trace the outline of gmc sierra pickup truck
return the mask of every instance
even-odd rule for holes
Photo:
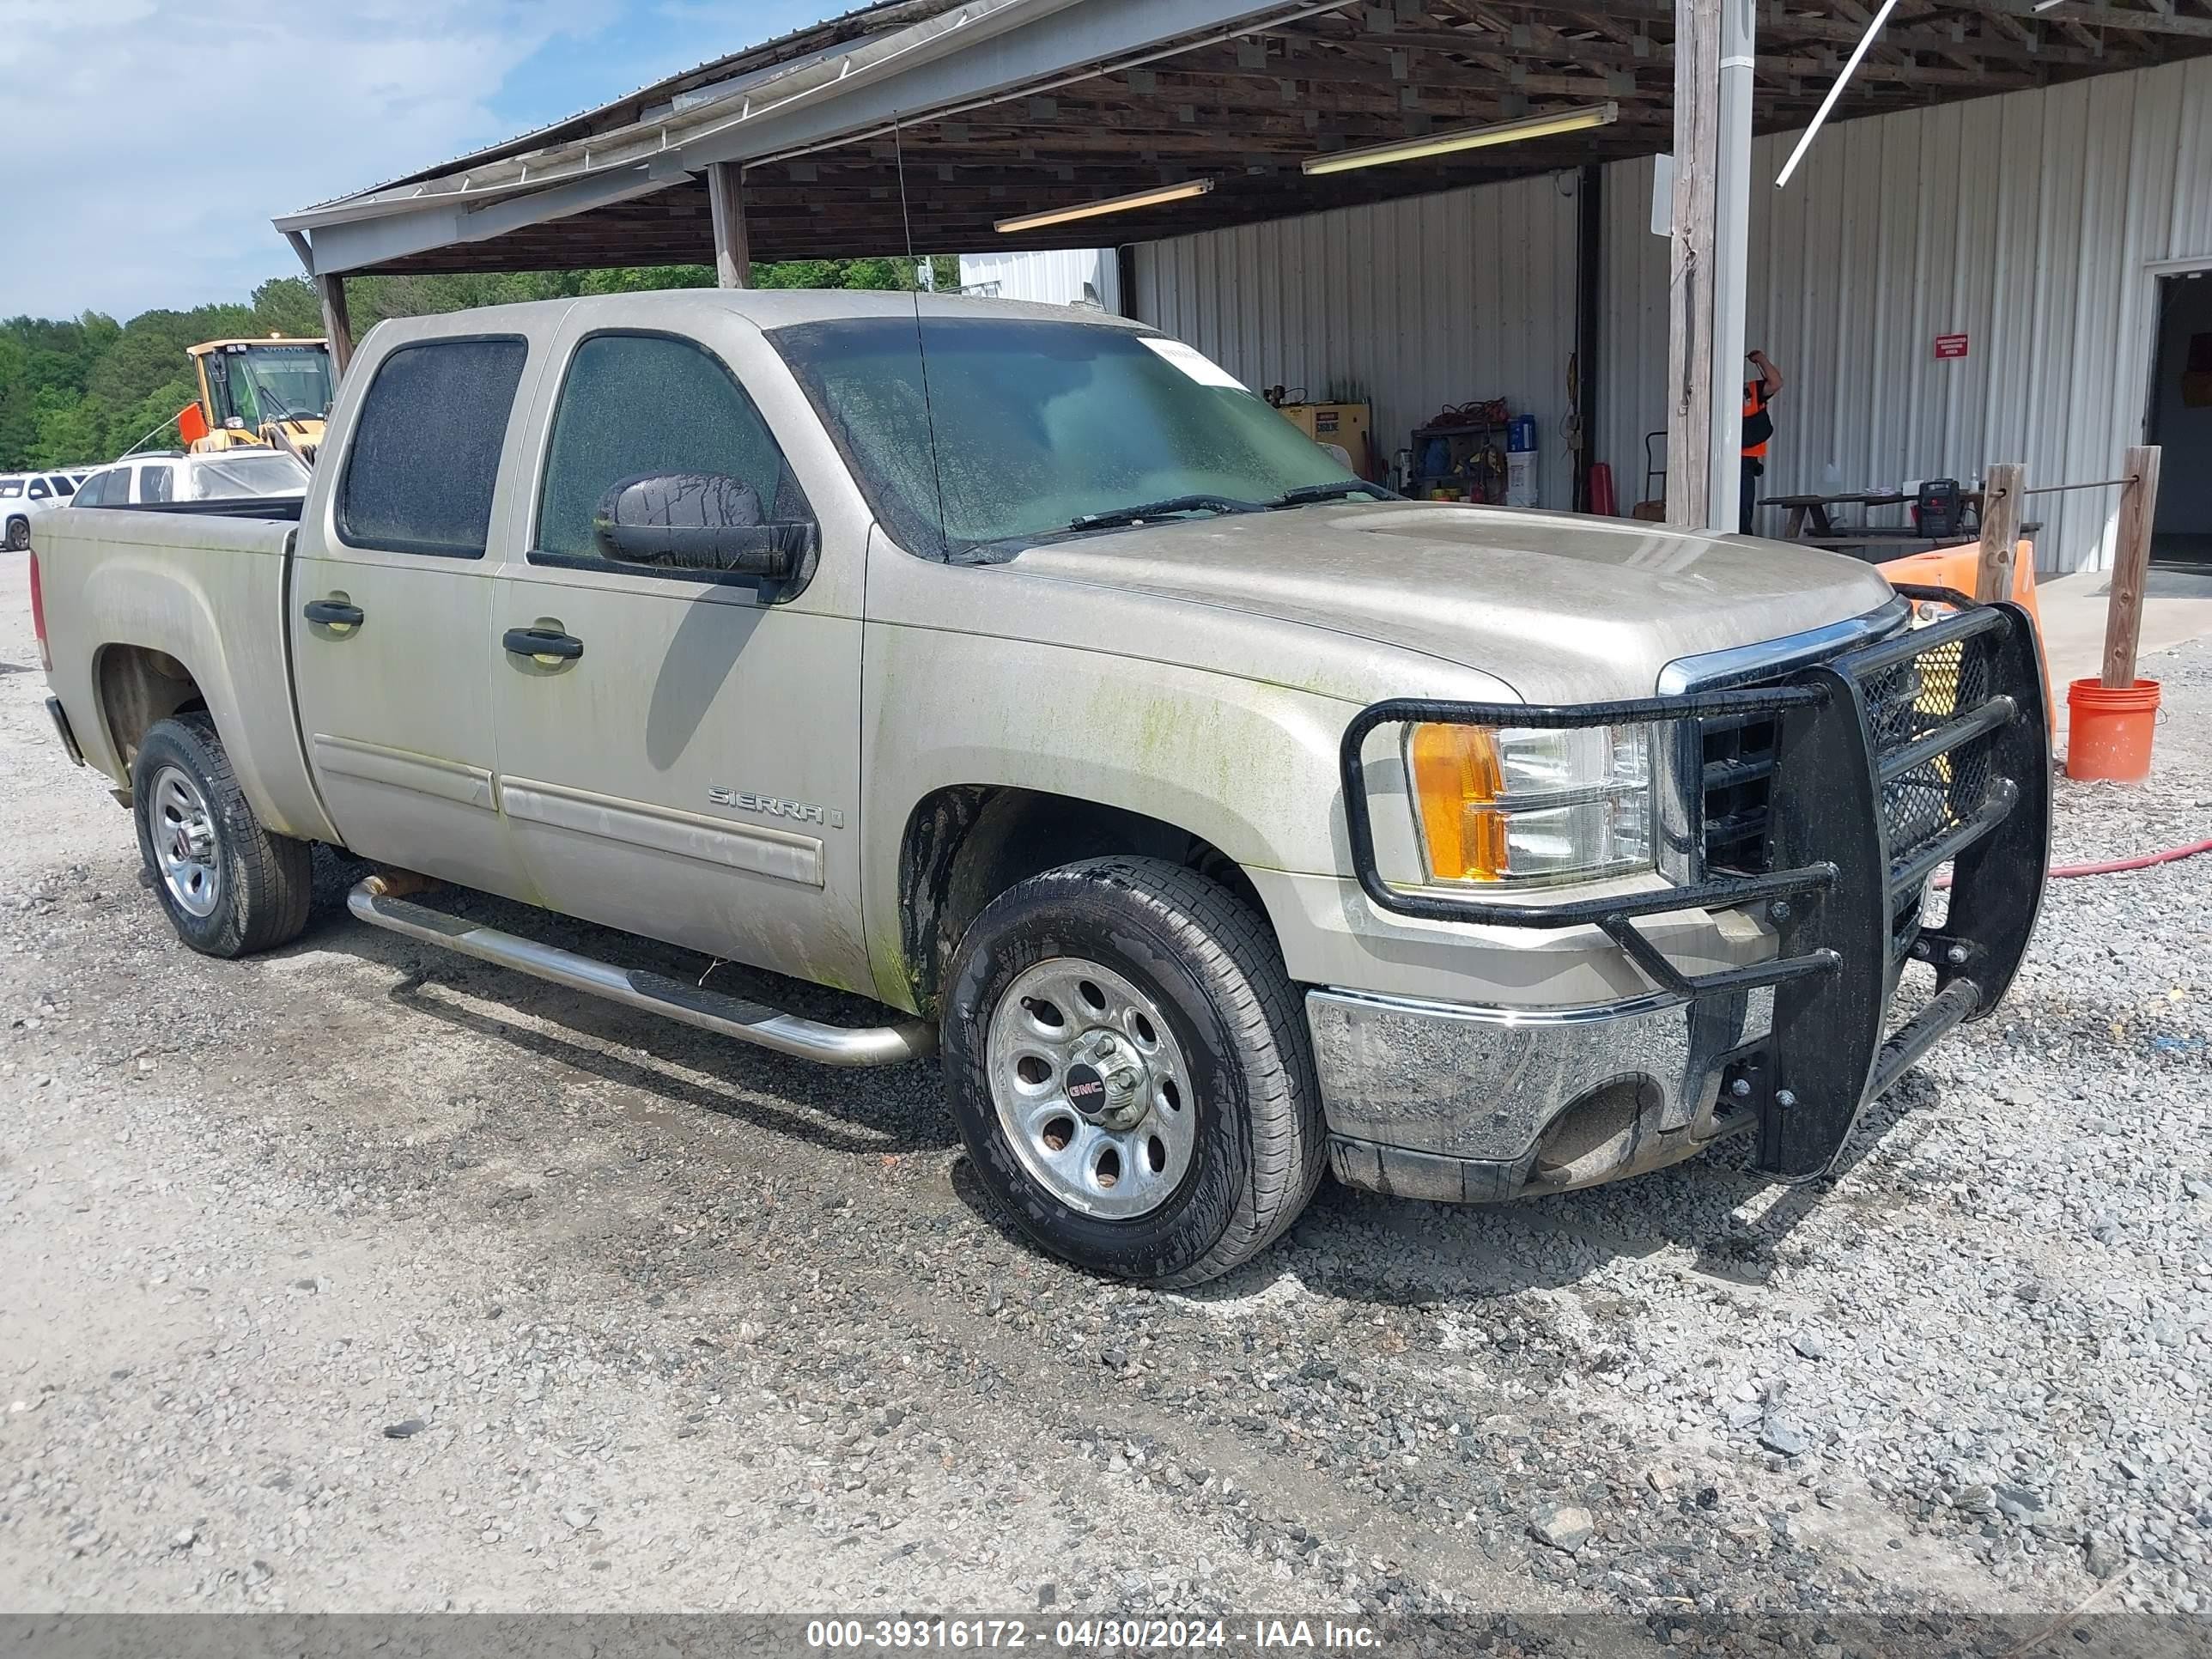
[[[305,502],[60,511],[39,521],[33,586],[60,738],[130,806],[157,898],[188,946],[222,957],[282,945],[306,924],[311,842],[337,844],[378,867],[349,900],[362,921],[790,1054],[855,1066],[940,1054],[947,1104],[988,1189],[1036,1243],[1086,1267],[1165,1285],[1196,1284],[1252,1257],[1291,1224],[1327,1168],[1353,1186],[1432,1200],[1504,1200],[1646,1171],[1744,1132],[1759,1168],[1790,1181],[1827,1170],[1862,1110],[1934,1042],[2002,996],[2034,926],[2048,843],[2049,769],[2038,647],[2021,613],[1942,593],[1903,594],[1846,557],[1624,520],[1407,501],[1359,479],[1188,346],[1122,319],[1012,304],[858,294],[694,292],[549,302],[379,325],[347,375]],[[875,999],[879,1024],[834,1026],[568,950],[553,916],[570,916]],[[499,894],[550,913],[531,938],[464,919],[437,898],[453,887]]]

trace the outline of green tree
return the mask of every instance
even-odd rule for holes
[[[177,379],[153,391],[135,405],[106,415],[104,453],[112,457],[137,449],[174,447],[181,441],[175,421],[185,407],[198,398],[197,381],[180,374]]]
[[[105,458],[105,441],[100,404],[96,398],[73,396],[60,387],[50,386],[40,391],[37,399],[35,434],[26,459],[33,466],[66,466]]]
[[[303,277],[275,277],[259,284],[252,295],[257,333],[272,333],[295,338],[321,337],[324,329],[319,299],[312,283]]]

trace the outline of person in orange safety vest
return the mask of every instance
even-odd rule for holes
[[[1759,373],[1757,378],[1746,381],[1744,390],[1739,531],[1746,535],[1752,532],[1758,478],[1765,473],[1765,460],[1774,427],[1767,406],[1784,385],[1781,373],[1760,349],[1747,353],[1747,361]]]

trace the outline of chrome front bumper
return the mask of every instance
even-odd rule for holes
[[[1771,989],[1694,1000],[1662,993],[1590,1007],[1535,1011],[1415,1000],[1332,988],[1308,992],[1307,1012],[1329,1131],[1332,1168],[1341,1181],[1362,1188],[1440,1201],[1496,1202],[1531,1192],[1563,1190],[1663,1166],[1750,1122],[1749,1115],[1718,1111],[1723,1074],[1731,1055],[1765,1037],[1771,1024]]]

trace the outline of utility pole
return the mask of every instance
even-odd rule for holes
[[[1749,209],[1751,101],[1754,40],[1753,0],[1676,0],[1674,182],[1672,233],[1667,520],[1680,526],[1733,532],[1738,525]]]
[[[742,164],[730,161],[711,163],[707,169],[718,286],[726,289],[750,288],[749,237],[744,220]]]

